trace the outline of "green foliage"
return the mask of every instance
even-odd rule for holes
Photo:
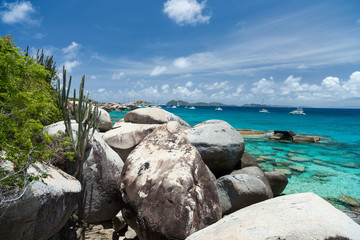
[[[11,174],[8,170],[1,168],[0,173],[0,190],[6,190],[16,187],[22,187],[26,182],[31,181],[33,177],[26,175],[26,169],[33,162],[50,159],[54,151],[49,147],[52,141],[52,137],[43,132],[43,126],[61,120],[61,112],[56,104],[55,97],[55,92],[48,80],[51,76],[51,73],[33,59],[24,55],[14,44],[10,36],[0,37],[0,141],[0,152],[5,153],[0,156],[0,164],[4,163],[5,159],[11,161],[13,165],[13,169],[16,174]]]
[[[56,98],[58,107],[62,110],[66,131],[69,137],[74,149],[76,160],[78,161],[77,165],[77,169],[74,176],[78,178],[82,170],[82,163],[85,153],[88,142],[92,137],[99,124],[99,117],[98,106],[93,106],[91,101],[88,100],[89,95],[88,93],[85,97],[84,94],[85,74],[82,78],[80,86],[78,102],[76,102],[76,90],[74,89],[73,101],[72,108],[68,108],[69,98],[69,92],[71,85],[72,76],[70,75],[68,87],[66,83],[67,80],[65,67],[63,67],[63,83],[61,86],[59,78],[56,87]],[[76,132],[76,137],[73,134],[71,123],[72,115],[78,124],[78,128]]]

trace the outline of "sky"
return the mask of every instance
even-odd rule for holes
[[[92,99],[104,102],[125,102],[141,100],[162,104],[172,100],[215,102],[237,105],[249,103],[290,106],[329,107],[349,107],[360,108],[360,0],[254,0],[250,1],[238,0],[109,0],[15,1],[5,0],[0,3],[0,36],[11,34],[17,46],[23,49],[29,46],[31,55],[35,55],[37,50],[43,48],[47,55],[53,55],[61,78],[63,65],[73,77],[72,86],[78,89],[82,75],[86,75],[85,86]]]

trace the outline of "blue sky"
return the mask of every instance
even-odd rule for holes
[[[64,64],[73,77],[73,87],[78,88],[82,75],[86,74],[86,88],[93,99],[106,102],[112,101],[123,102],[141,100],[162,103],[175,99],[187,100],[191,102],[202,101],[208,102],[217,101],[229,104],[261,103],[263,97],[266,104],[324,107],[360,107],[360,2],[356,0],[306,0],[300,1],[286,0],[255,0],[251,1],[233,0],[161,0],[150,1],[146,0],[111,0],[103,1],[63,0],[61,1],[2,1],[0,7],[0,24],[1,35],[11,34],[17,46],[23,48],[29,45],[34,55],[37,48],[43,48],[47,54],[53,55],[60,70]]]

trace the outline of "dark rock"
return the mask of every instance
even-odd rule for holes
[[[265,200],[269,198],[268,196],[267,189],[265,185],[259,178],[245,174],[232,174],[221,177],[215,181],[215,185],[219,195],[223,215],[230,214],[240,209]]]
[[[259,166],[256,161],[255,158],[252,157],[249,153],[245,151],[242,156],[241,159],[240,164],[239,164],[234,168],[236,169],[240,169],[252,166],[260,167]]]
[[[218,177],[231,173],[239,163],[244,151],[244,140],[240,134],[226,122],[218,120],[210,120],[203,123],[201,123],[192,128],[186,130],[187,136],[191,144],[197,148],[203,160],[217,178]]]
[[[274,196],[279,196],[283,191],[286,187],[288,183],[288,179],[286,175],[282,173],[273,171],[275,172],[265,172],[265,176],[266,176],[269,182]]]
[[[251,166],[242,169],[233,171],[231,174],[245,174],[251,176],[256,177],[262,181],[265,185],[266,187],[266,191],[268,198],[273,198],[274,196],[272,191],[271,186],[267,178],[261,168],[255,166]]]

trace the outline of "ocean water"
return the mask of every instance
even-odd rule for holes
[[[288,194],[306,192],[313,192],[327,200],[339,208],[349,208],[350,206],[339,201],[339,196],[344,194],[360,200],[360,109],[335,109],[303,108],[307,115],[292,115],[288,114],[294,108],[267,108],[271,114],[260,113],[258,108],[248,107],[232,107],[228,106],[222,107],[223,111],[214,111],[215,107],[198,106],[193,110],[182,107],[164,109],[177,115],[192,125],[211,119],[218,119],[226,121],[236,129],[251,129],[272,132],[272,130],[289,130],[301,135],[316,135],[321,137],[321,141],[317,143],[295,143],[287,141],[281,141],[271,140],[266,137],[244,137],[245,143],[245,150],[255,158],[266,159],[258,163],[266,171],[278,170],[287,173],[289,182],[283,193]],[[111,112],[111,118],[122,118],[126,112],[119,113]]]

